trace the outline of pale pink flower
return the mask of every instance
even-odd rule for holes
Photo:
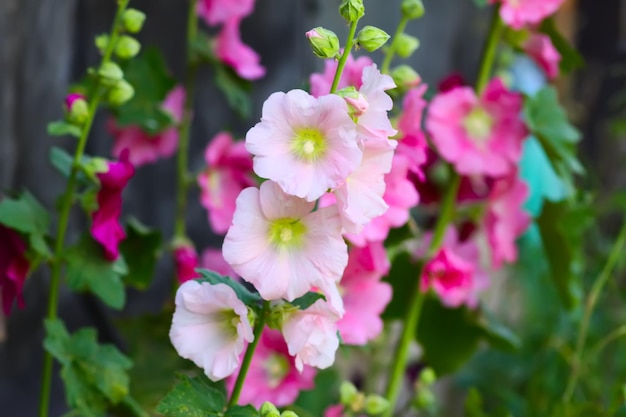
[[[356,126],[349,114],[346,102],[338,95],[328,95],[316,98],[301,90],[292,90],[287,93],[279,92],[273,94],[264,102],[261,121],[248,131],[246,138],[246,147],[254,156],[254,170],[259,176],[276,181],[286,193],[313,201],[317,199],[329,189],[334,188],[344,181],[361,163],[362,153],[357,141]]]
[[[205,20],[208,25],[213,26],[226,22],[235,18],[240,19],[251,14],[254,8],[254,0],[199,0],[196,11],[199,16]]]
[[[528,186],[514,172],[509,176],[496,181],[489,195],[488,200],[487,212],[485,218],[485,227],[489,245],[491,249],[493,268],[499,268],[505,262],[516,262],[518,253],[515,241],[528,227],[531,221],[530,215],[523,209],[523,205],[529,195]]]
[[[246,342],[252,342],[254,338],[251,326],[248,317],[248,310],[244,303],[238,299],[233,289],[225,284],[219,284],[213,285],[207,282],[200,282],[193,280],[183,283],[178,289],[175,300],[176,306],[169,335],[173,345],[180,356],[190,360],[203,369],[208,378],[214,381],[220,380],[232,374],[240,364],[240,356]]]
[[[243,43],[241,40],[239,28],[240,22],[239,18],[232,18],[225,22],[225,23],[216,39],[215,50],[216,55],[221,62],[233,68],[236,73],[242,78],[249,80],[255,80],[264,76],[266,71],[264,67],[260,64],[260,57],[253,49]]]
[[[373,61],[367,56],[362,56],[356,59],[349,55],[346,61],[346,63],[338,84],[338,90],[349,86],[353,86],[358,89],[361,87],[362,83],[363,68],[373,65]],[[329,59],[325,61],[324,73],[314,73],[310,75],[311,93],[313,96],[318,97],[329,94],[338,64],[337,60]]]
[[[403,101],[402,111],[398,123],[398,129],[401,133],[397,148],[397,153],[402,154],[410,160],[409,170],[417,175],[421,180],[425,179],[423,168],[427,160],[427,151],[428,147],[425,135],[422,128],[422,118],[424,110],[427,105],[427,101],[422,97],[429,87],[425,84],[422,84],[417,87],[412,89],[407,92]]]
[[[561,60],[561,55],[554,46],[549,36],[542,34],[532,33],[523,46],[525,51],[543,70],[549,80],[554,80],[559,74],[559,64]]]
[[[338,405],[333,405],[328,407],[324,412],[324,417],[343,417],[344,406],[341,404],[336,404]]]
[[[481,97],[477,97],[473,89],[466,87],[459,87],[438,95],[432,100],[426,122],[427,128],[434,144],[443,158],[454,165],[456,170],[462,175],[478,175],[501,176],[513,169],[521,156],[523,139],[528,135],[528,131],[520,116],[523,104],[522,95],[507,90],[502,82],[496,78],[491,81]]]
[[[336,283],[340,279],[348,260],[347,247],[341,236],[341,222],[335,207],[322,208],[313,212],[314,203],[284,193],[277,184],[271,181],[267,181],[261,184],[260,189],[250,187],[243,190],[237,199],[233,223],[224,240],[223,249],[224,258],[243,279],[253,284],[265,300],[274,300],[285,298],[290,301],[305,294],[313,287],[325,288],[330,284]]]
[[[198,266],[198,257],[195,248],[192,244],[187,243],[179,245],[175,248],[173,253],[175,262],[176,276],[179,283],[183,283],[198,277],[200,275],[194,271]]]
[[[345,315],[336,323],[344,343],[354,345],[364,345],[378,336],[383,328],[383,322],[380,317],[387,305],[391,301],[392,291],[391,285],[380,280],[389,272],[390,264],[384,247],[381,242],[374,242],[362,247],[352,247],[349,252],[349,261],[340,284],[341,291],[344,295]]]
[[[387,113],[393,106],[393,102],[391,98],[385,91],[396,87],[395,83],[389,75],[381,74],[376,65],[377,64],[373,64],[362,69],[362,85],[359,91],[360,95],[364,96],[367,101],[367,108],[358,116],[357,127],[357,132],[359,139],[363,141],[374,140],[386,140],[390,137],[394,136],[397,132],[392,126]]]
[[[106,129],[114,136],[114,143],[112,153],[115,157],[119,158],[124,149],[128,149],[130,153],[130,162],[135,166],[139,166],[157,161],[160,158],[164,158],[172,156],[177,149],[179,136],[178,131],[176,126],[169,127],[157,134],[150,134],[146,132],[138,126],[134,125],[122,127],[117,126],[114,120],[110,119]],[[166,97],[162,105],[163,110],[170,113],[176,125],[181,122],[185,98],[185,91],[183,87],[179,86],[170,91]]]
[[[303,311],[296,311],[287,316],[282,327],[282,333],[288,346],[289,354],[295,357],[295,366],[302,373],[304,365],[308,365],[323,369],[330,367],[334,362],[336,350],[339,346],[336,321],[340,318],[328,307],[326,302],[320,299]]]
[[[502,4],[500,10],[500,16],[505,23],[512,28],[518,30],[528,25],[535,25],[541,23],[541,21],[553,14],[561,7],[565,0],[499,0]]]
[[[280,331],[265,328],[261,336],[246,376],[246,382],[243,386],[239,399],[239,404],[251,404],[258,408],[267,400],[278,407],[290,405],[294,403],[301,390],[313,389],[316,370],[306,365],[300,373],[295,369],[295,359],[289,355],[288,348]],[[232,391],[236,378],[234,373],[227,381],[228,390]]]
[[[252,157],[246,150],[243,141],[235,142],[230,134],[225,132],[220,132],[210,141],[205,151],[205,160],[208,167],[198,175],[198,183],[201,189],[201,203],[208,212],[208,219],[213,231],[220,234],[226,233],[232,221],[236,198],[242,190],[255,184],[252,174]]]
[[[229,264],[226,262],[220,249],[210,248],[206,248],[203,252],[200,261],[200,265],[202,268],[210,270],[216,272],[221,275],[230,277],[235,280],[239,279],[238,276]]]

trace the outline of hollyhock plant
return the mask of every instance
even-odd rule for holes
[[[339,81],[337,89],[341,89],[349,86],[353,86],[358,89],[361,87],[363,81],[362,78],[364,68],[373,65],[372,59],[367,56],[362,56],[358,58],[354,59],[352,55],[349,55],[346,61],[345,66]],[[310,75],[311,93],[314,97],[318,97],[329,94],[338,64],[336,60],[332,59],[325,60],[324,73],[314,73]]]
[[[208,269],[212,271],[216,272],[221,275],[230,277],[233,279],[238,279],[237,275],[230,265],[226,262],[220,249],[210,248],[206,248],[202,253],[200,261],[200,266],[205,269]]]
[[[251,404],[258,409],[266,400],[279,407],[290,405],[294,402],[302,390],[308,390],[314,388],[315,368],[304,366],[301,372],[296,371],[295,360],[289,353],[287,345],[281,333],[277,330],[265,329],[261,336],[248,370],[245,383],[241,391],[240,404]],[[231,392],[236,379],[233,374],[227,381],[227,386]]]
[[[410,161],[409,170],[423,180],[424,176],[422,168],[427,160],[427,151],[428,147],[425,135],[422,128],[422,116],[427,103],[423,96],[427,90],[428,86],[424,83],[407,92],[403,101],[403,110],[398,122],[398,129],[401,135],[398,143],[397,152],[407,157]]]
[[[554,80],[559,74],[559,64],[561,60],[561,55],[554,46],[549,36],[541,34],[533,33],[526,41],[523,46],[524,50],[541,68],[545,73],[549,80]]]
[[[496,78],[491,81],[479,98],[471,87],[459,87],[437,95],[431,102],[426,122],[427,129],[437,150],[445,160],[453,164],[459,173],[465,175],[478,175],[501,176],[512,170],[521,157],[523,139],[528,136],[528,131],[520,116],[523,104],[522,96],[506,89],[502,81]]]
[[[175,263],[176,275],[178,281],[180,284],[198,277],[198,275],[195,271],[199,264],[196,249],[191,243],[185,243],[175,246],[173,253]]]
[[[253,284],[264,299],[273,300],[284,298],[290,301],[305,294],[313,287],[325,288],[339,281],[348,260],[347,247],[341,236],[341,223],[336,207],[322,208],[313,212],[314,203],[284,193],[278,185],[270,180],[261,184],[260,189],[250,187],[243,190],[237,199],[233,223],[225,238],[222,250],[224,258],[243,279]]]
[[[337,187],[359,166],[362,156],[362,151],[357,141],[356,127],[348,112],[347,103],[338,95],[327,95],[316,98],[301,90],[292,90],[287,93],[280,92],[274,93],[266,100],[263,106],[261,121],[248,131],[246,138],[246,149],[253,154],[254,170],[258,175],[276,182],[286,193],[313,201],[319,198],[329,189]]]
[[[122,193],[128,182],[135,172],[134,166],[129,160],[129,151],[123,151],[118,162],[107,162],[107,171],[96,174],[100,182],[100,189],[97,194],[97,198],[98,208],[92,214],[92,225],[90,230],[93,237],[103,247],[105,258],[111,261],[116,260],[119,256],[119,244],[126,236],[124,231],[119,222],[122,206]]]
[[[243,141],[235,142],[229,133],[221,132],[216,135],[207,146],[204,154],[207,167],[198,177],[198,183],[201,189],[201,202],[208,212],[208,219],[213,231],[221,234],[226,233],[232,221],[237,195],[245,188],[256,185],[252,174],[252,157],[246,150]]]
[[[252,342],[254,338],[251,326],[248,317],[248,308],[237,297],[233,289],[225,284],[219,284],[213,285],[207,282],[200,282],[191,280],[182,284],[177,291],[175,301],[176,306],[169,335],[172,343],[179,355],[194,362],[198,366],[203,368],[207,377],[213,381],[217,381],[229,376],[238,368],[240,361],[240,356],[246,342]]]
[[[30,268],[30,262],[26,257],[27,245],[21,236],[15,231],[0,224],[0,287],[1,303],[4,314],[8,316],[10,313],[15,299],[19,308],[23,308],[25,304],[23,297],[23,288],[26,277]]]
[[[500,16],[505,23],[512,28],[518,30],[528,25],[535,25],[540,23],[540,22],[554,13],[561,7],[565,0],[499,0],[501,4],[500,11]],[[491,3],[495,3],[498,0],[491,0]]]
[[[260,64],[260,57],[253,49],[246,45],[241,41],[240,28],[240,18],[230,18],[224,24],[216,40],[215,47],[215,52],[218,59],[228,66],[232,67],[239,77],[249,80],[255,80],[264,76],[266,71],[264,67]]]
[[[394,136],[397,132],[392,126],[387,113],[393,106],[393,102],[391,98],[385,91],[395,88],[396,86],[392,78],[385,74],[381,74],[376,65],[373,64],[362,69],[362,85],[358,92],[367,100],[367,108],[358,116],[357,129],[359,140],[386,140],[390,137]]]
[[[129,160],[136,167],[155,162],[160,158],[166,158],[172,156],[175,152],[178,146],[178,131],[176,126],[169,127],[162,131],[156,134],[151,134],[145,131],[139,126],[133,125],[122,127],[116,125],[112,118],[107,125],[108,130],[114,137],[114,143],[112,153],[117,159],[126,148],[130,153]],[[181,86],[177,86],[168,93],[162,105],[162,109],[170,114],[176,125],[181,122],[185,98],[185,89]]]
[[[213,26],[226,22],[234,18],[238,18],[240,19],[249,15],[253,12],[255,0],[199,0],[196,11],[199,16],[205,20],[208,25]]]
[[[304,365],[309,365],[321,369],[329,368],[334,362],[336,350],[339,346],[336,323],[339,318],[324,300],[319,299],[304,311],[298,310],[288,315],[283,323],[282,332],[288,347],[289,354],[295,357],[295,365],[299,372],[303,372]]]

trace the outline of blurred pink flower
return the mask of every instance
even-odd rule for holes
[[[381,140],[385,141],[390,137],[394,136],[397,132],[392,126],[387,113],[393,108],[393,101],[386,91],[395,88],[396,86],[393,80],[389,75],[381,74],[375,63],[362,69],[362,84],[358,92],[367,100],[367,106],[358,117],[357,124],[357,133],[359,141],[370,141]]]
[[[26,256],[26,252],[28,248],[23,238],[15,231],[0,224],[0,289],[1,303],[4,314],[9,316],[15,299],[19,308],[23,308],[25,304],[23,297],[23,286],[30,267],[30,263]]]
[[[532,33],[523,46],[525,51],[544,71],[548,79],[551,80],[555,79],[559,74],[559,64],[561,60],[561,56],[554,46],[549,36],[542,34]]]
[[[230,277],[235,280],[239,280],[238,276],[232,268],[225,260],[220,249],[208,248],[203,251],[200,262],[200,267],[206,269],[216,272],[221,275]]]
[[[553,14],[561,7],[565,0],[499,0],[502,4],[500,10],[500,16],[505,23],[512,28],[518,30],[528,25],[535,25],[541,23],[541,21]],[[491,0],[492,4],[496,0]]]
[[[427,154],[426,152],[428,147],[425,135],[422,128],[422,119],[424,110],[427,105],[427,101],[422,97],[429,87],[425,84],[421,84],[407,92],[403,101],[402,111],[398,123],[398,129],[401,135],[398,143],[397,152],[408,158],[410,162],[409,170],[418,176],[422,181],[424,178],[423,167],[427,160]]]
[[[181,284],[199,276],[200,275],[194,271],[198,266],[198,258],[197,253],[193,245],[189,244],[184,244],[176,247],[173,253],[175,264],[177,281]]]
[[[216,40],[215,49],[216,55],[220,61],[233,68],[236,73],[242,78],[249,80],[255,80],[264,76],[266,71],[264,67],[260,64],[260,56],[251,48],[242,42],[239,28],[240,22],[240,18],[230,18],[224,24]]]
[[[356,59],[349,55],[347,59],[346,63],[338,84],[338,90],[349,86],[353,86],[358,89],[361,88],[362,83],[363,69],[373,64],[372,59],[367,56],[362,56]],[[310,89],[311,93],[314,97],[318,97],[329,94],[338,64],[336,60],[332,59],[325,60],[324,73],[311,73],[310,80],[311,87]]]
[[[200,0],[198,3],[196,12],[208,25],[213,26],[226,22],[235,18],[240,19],[251,14],[254,8],[254,0]]]

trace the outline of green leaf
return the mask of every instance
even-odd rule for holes
[[[469,389],[464,405],[465,416],[468,417],[489,417],[483,410],[483,401],[479,391],[473,387]]]
[[[167,417],[208,417],[217,416],[221,414],[226,404],[226,399],[222,392],[215,388],[205,375],[203,374],[193,378],[186,375],[180,375],[180,381],[161,401],[157,407],[156,411]]]
[[[120,246],[120,250],[126,260],[128,267],[128,274],[125,275],[124,282],[127,284],[139,289],[146,289],[152,281],[155,274],[155,270],[161,248],[162,240],[161,232],[150,229],[140,223],[137,219],[132,218],[127,221],[127,236]]]
[[[29,236],[29,247],[36,253],[44,258],[48,258],[52,256],[45,239],[47,233],[49,228],[50,220],[49,214],[45,208],[40,204],[34,196],[27,191],[23,191],[16,200],[6,197],[0,200],[0,224]]]
[[[553,18],[547,18],[549,19],[544,19],[540,27],[541,32],[549,36],[554,46],[562,57],[559,66],[562,73],[568,73],[583,66],[584,62],[582,55],[561,35],[557,28]]]
[[[483,310],[481,312],[481,316],[477,322],[477,324],[483,332],[483,336],[489,343],[493,347],[499,350],[513,352],[519,350],[521,346],[521,341],[517,335],[510,329],[496,319],[496,316]]]
[[[231,108],[236,111],[241,118],[245,118],[249,117],[251,110],[251,101],[248,94],[251,87],[251,83],[238,77],[232,69],[222,64],[216,64],[215,69],[215,84],[225,95],[228,103]]]
[[[395,319],[404,317],[412,296],[418,289],[418,283],[420,271],[420,264],[412,259],[411,255],[406,252],[401,252],[392,260],[390,272],[383,280],[391,284],[393,289],[393,296],[391,301],[387,306],[383,316],[384,319]]]
[[[308,308],[318,300],[321,299],[325,300],[325,296],[320,293],[309,291],[304,295],[291,301],[291,304],[297,307],[301,310],[305,310]]]
[[[214,285],[222,283],[227,285],[233,289],[240,300],[249,307],[256,308],[261,300],[259,294],[249,291],[245,286],[229,277],[221,275],[213,271],[202,269],[195,269],[203,277],[197,280],[200,282],[208,282]]]
[[[227,417],[258,417],[259,413],[257,409],[251,405],[242,406],[236,405],[227,410],[224,416]]]
[[[61,136],[70,135],[79,138],[82,133],[82,129],[75,125],[62,121],[56,121],[48,124],[47,129],[48,134],[52,136]]]
[[[122,256],[113,262],[106,259],[103,253],[103,248],[88,235],[84,234],[79,242],[65,251],[64,258],[67,263],[67,270],[68,286],[76,291],[83,291],[87,290],[98,296],[103,302],[115,309],[121,309],[125,303],[125,291],[121,276],[127,273],[128,269]]]

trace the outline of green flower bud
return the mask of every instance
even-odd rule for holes
[[[114,106],[120,106],[130,100],[134,95],[134,89],[126,80],[121,80],[111,88],[108,93],[107,98],[109,103]]]
[[[378,395],[370,395],[366,397],[364,406],[365,412],[369,415],[376,415],[381,414],[387,411],[389,407],[389,401],[382,397]]]
[[[141,48],[141,44],[134,38],[130,36],[125,35],[120,37],[116,46],[115,47],[115,53],[119,58],[124,59],[128,59],[132,58],[138,54]]]
[[[343,381],[340,386],[340,403],[346,406],[350,406],[354,401],[357,395],[358,395],[358,391],[356,387],[352,383],[348,381]]]
[[[436,404],[436,399],[433,393],[428,389],[422,389],[418,391],[416,396],[413,401],[413,405],[419,410],[431,410],[435,408]]]
[[[419,47],[420,43],[419,39],[413,36],[403,33],[401,33],[397,39],[396,50],[397,55],[403,58],[407,58],[411,56]]]
[[[71,93],[66,96],[65,101],[66,112],[67,116],[67,120],[71,123],[79,126],[83,124],[87,119],[89,115],[89,111],[88,104],[85,97],[78,93]]]
[[[414,69],[407,65],[400,65],[392,70],[391,73],[392,78],[396,85],[401,89],[408,89],[417,86],[421,82],[421,78],[417,72]]]
[[[339,8],[339,12],[341,16],[349,22],[353,22],[358,20],[365,15],[365,10],[363,0],[343,0]]]
[[[305,33],[312,47],[314,55],[325,59],[338,57],[339,53],[339,39],[335,33],[322,27],[317,27]]]
[[[290,410],[284,410],[280,415],[280,417],[298,417],[298,415],[294,412]]]
[[[261,417],[280,417],[280,413],[276,406],[274,405],[270,402],[266,401],[262,405],[259,411]]]
[[[110,38],[108,34],[100,34],[102,35],[98,35],[95,39],[95,44],[98,49],[103,54],[109,44]]]
[[[401,6],[402,14],[405,18],[412,19],[418,19],[423,16],[425,11],[424,6],[421,0],[403,0]]]
[[[104,62],[98,70],[98,75],[100,76],[102,84],[108,86],[112,86],[116,85],[119,81],[123,80],[124,74],[122,70],[116,63],[112,62]]]
[[[391,36],[381,29],[377,28],[373,26],[366,26],[362,28],[357,36],[357,44],[362,47],[366,50],[370,52],[374,51],[378,49],[385,44],[390,37]]]
[[[419,376],[419,382],[427,386],[433,385],[437,378],[435,371],[432,368],[428,367],[423,369]]]
[[[136,33],[140,31],[142,27],[146,17],[144,13],[140,11],[135,9],[130,8],[124,11],[122,18],[122,23],[125,30],[130,33]]]

